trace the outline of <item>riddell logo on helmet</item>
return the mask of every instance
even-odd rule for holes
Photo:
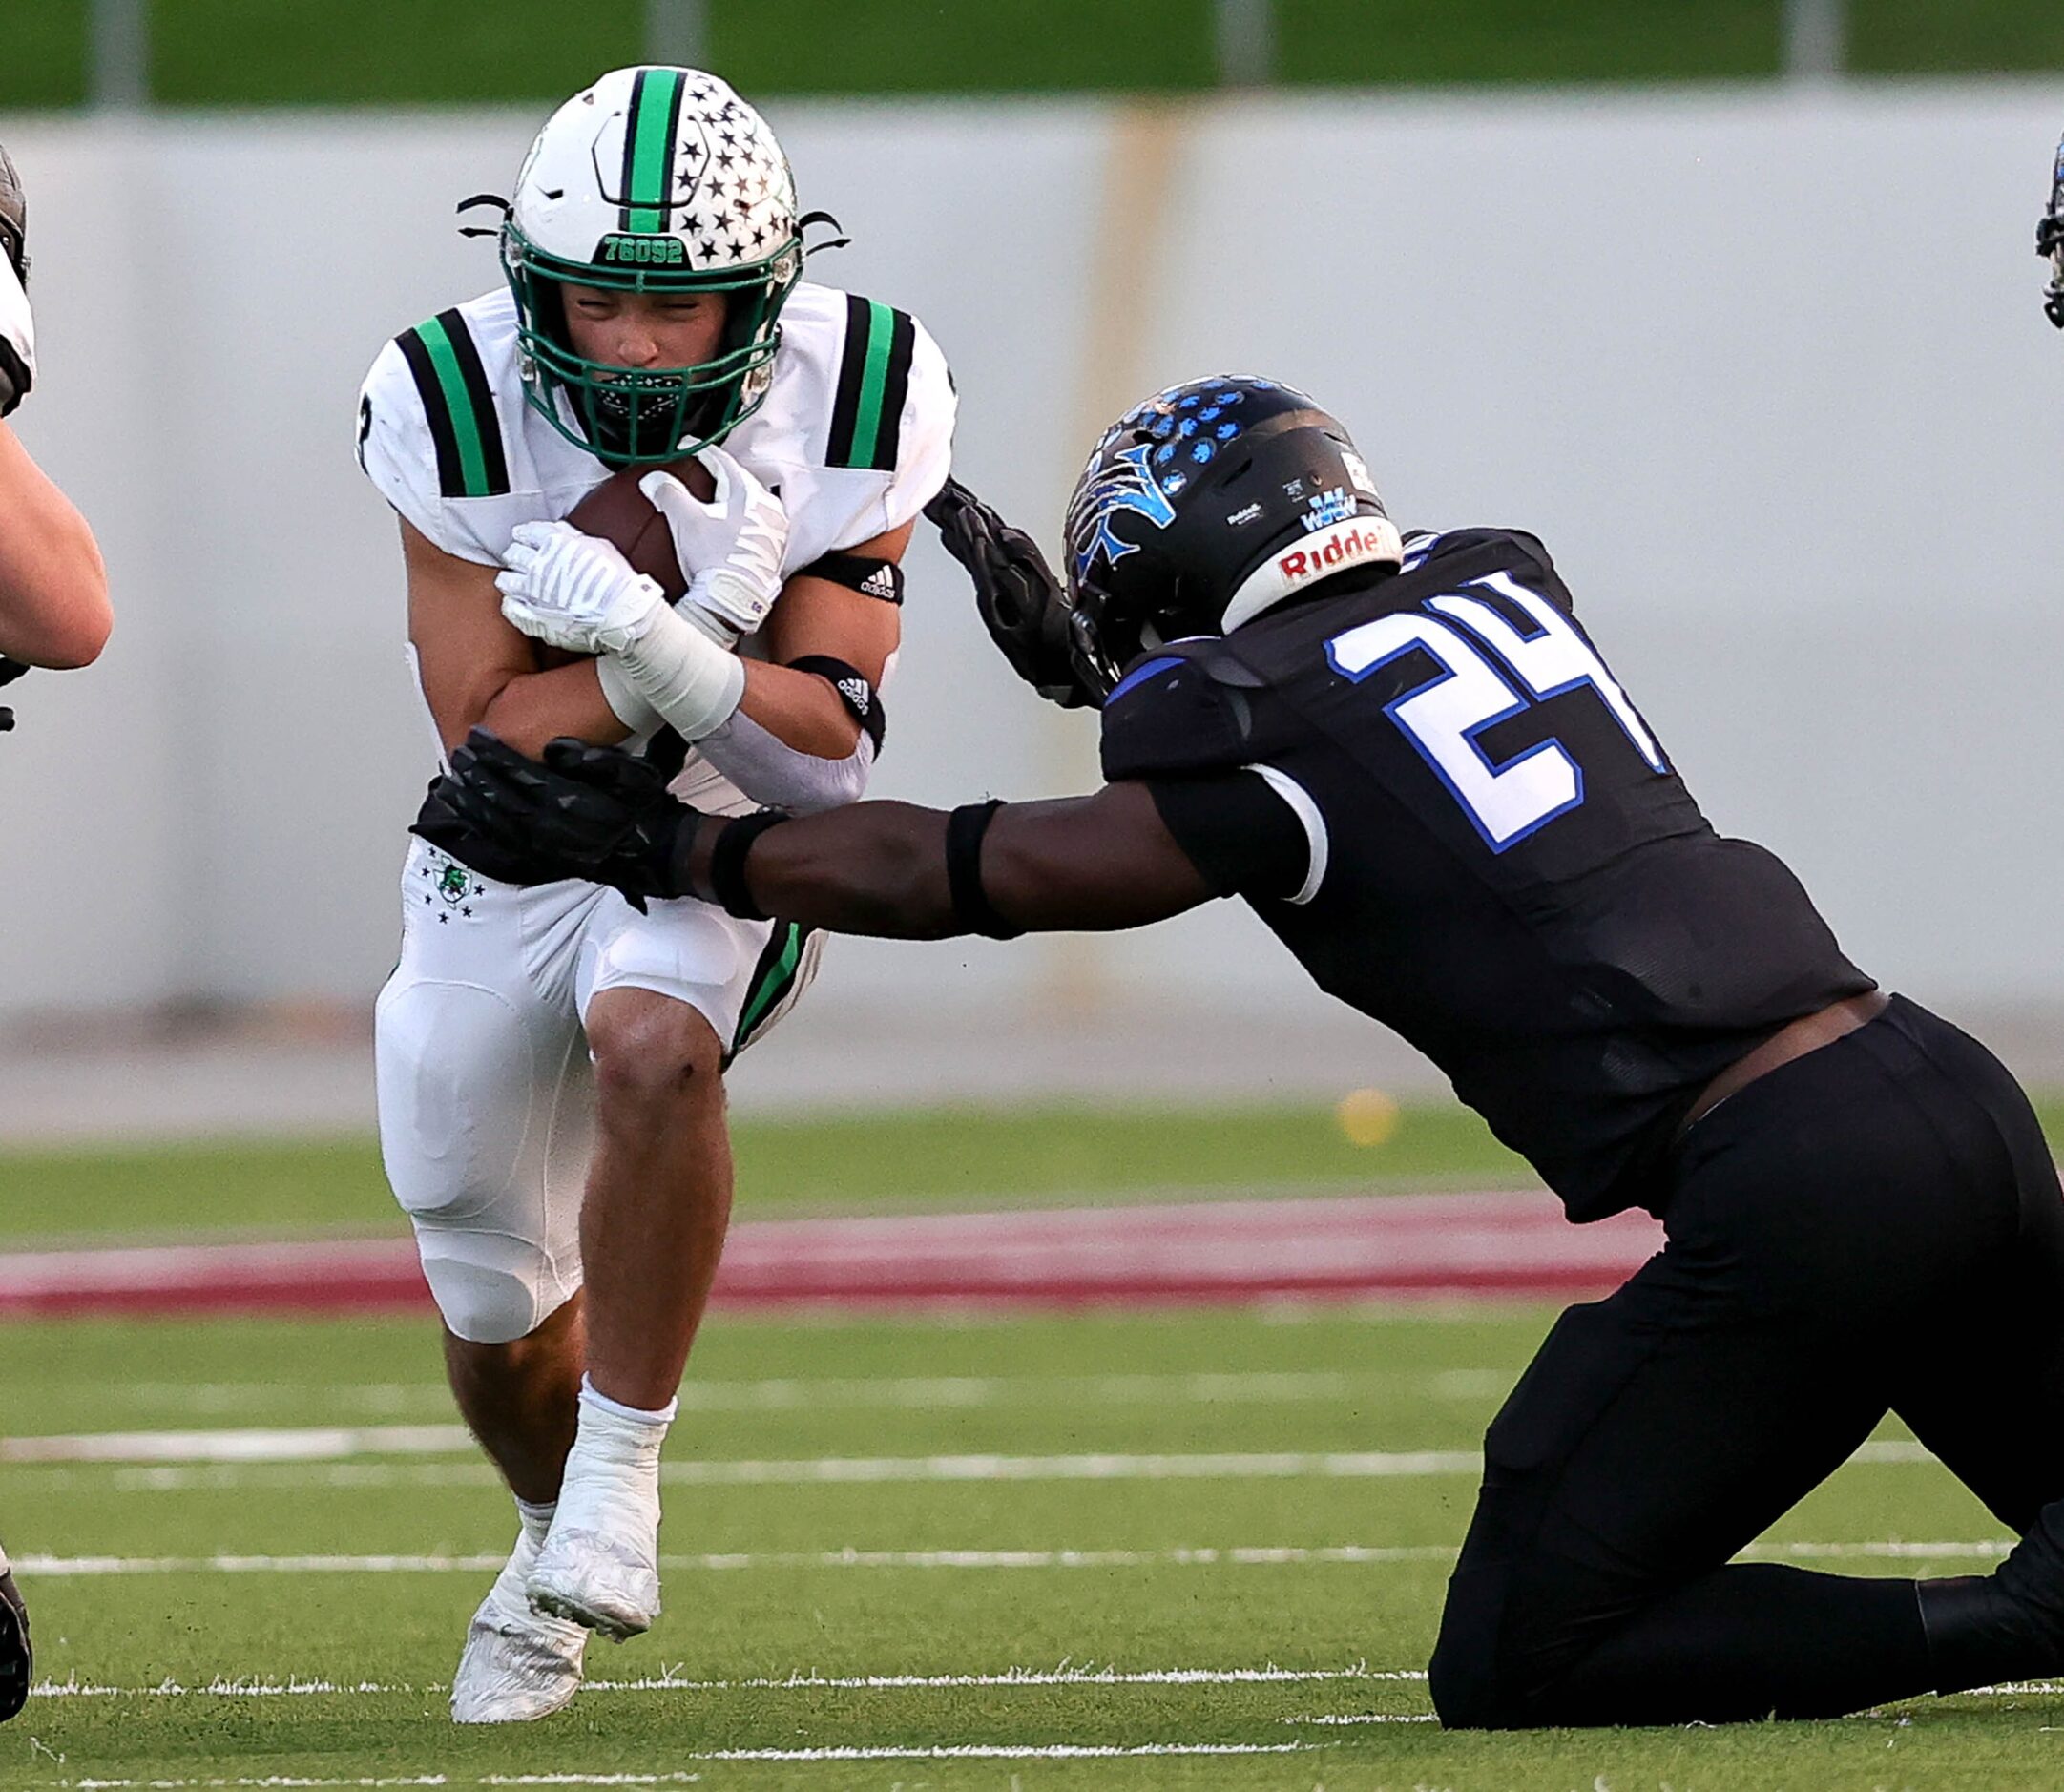
[[[1391,541],[1375,530],[1360,525],[1345,530],[1333,531],[1321,547],[1298,547],[1279,556],[1276,567],[1287,589],[1368,558],[1395,554]]]

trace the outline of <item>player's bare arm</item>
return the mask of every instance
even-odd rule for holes
[[[824,671],[798,670],[795,662],[816,659],[842,662],[858,670],[871,686],[879,687],[901,639],[898,609],[820,576],[803,573],[788,579],[762,633],[768,662],[747,664],[740,711],[799,751],[834,761],[853,753],[862,734],[862,723]],[[907,524],[850,550],[853,556],[898,565],[906,552],[914,525]]]
[[[0,512],[7,520],[0,533],[0,655],[30,666],[69,670],[90,664],[103,649],[113,624],[103,560],[89,525],[62,490],[43,472],[9,426],[0,422]]]
[[[112,628],[105,572],[92,531],[72,502],[40,469],[9,425],[0,421],[0,656],[23,665],[52,668],[83,667],[97,656]],[[0,150],[0,420],[11,414],[33,386],[36,365],[33,320],[27,290],[26,203],[18,177],[5,152]]]
[[[476,727],[486,727],[504,739],[540,750],[547,740],[569,736],[609,745],[629,733],[604,698],[594,662],[585,658],[545,669],[536,645],[502,616],[495,569],[442,551],[405,519],[400,522],[407,590],[408,632],[425,698],[448,752]]]

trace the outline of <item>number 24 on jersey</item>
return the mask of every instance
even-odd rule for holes
[[[1380,617],[1348,630],[1326,643],[1329,662],[1357,684],[1407,653],[1424,652],[1441,668],[1434,677],[1386,704],[1386,713],[1433,769],[1493,852],[1502,852],[1584,801],[1584,771],[1558,740],[1552,737],[1498,766],[1478,740],[1484,731],[1542,700],[1588,686],[1654,772],[1669,771],[1657,742],[1595,649],[1554,606],[1501,571],[1472,581],[1460,592],[1429,597],[1421,610]],[[1524,634],[1494,605],[1469,594],[1479,587],[1506,598],[1533,622],[1533,632]]]

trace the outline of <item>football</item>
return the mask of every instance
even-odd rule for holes
[[[636,571],[656,579],[671,603],[682,596],[686,584],[666,521],[640,490],[637,483],[651,469],[628,468],[616,471],[588,493],[570,512],[567,520],[584,532],[608,541],[620,550]],[[669,464],[664,469],[679,480],[698,498],[707,501],[715,495],[714,478],[705,467],[691,458]]]

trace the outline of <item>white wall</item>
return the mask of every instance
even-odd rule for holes
[[[1225,365],[1265,370],[1311,388],[1349,422],[1403,522],[1525,524],[1548,538],[1602,645],[1720,827],[1763,839],[1792,860],[1862,962],[1925,997],[1993,1007],[2064,1004],[2057,777],[2064,342],[2040,320],[2032,236],[2064,84],[1439,99],[1364,95],[1125,115],[1097,103],[790,106],[774,111],[808,204],[837,212],[857,241],[812,271],[918,311],[958,370],[963,475],[1052,540],[1063,495],[1096,426],[1148,389]],[[94,674],[16,686],[22,730],[0,743],[0,1014],[190,998],[365,1001],[391,959],[399,838],[429,763],[400,665],[401,589],[391,520],[351,463],[355,383],[384,338],[496,279],[490,248],[453,234],[453,201],[508,184],[532,116],[452,115],[0,123],[31,186],[46,382],[17,422],[100,529],[120,613],[115,644]],[[988,649],[956,573],[928,545],[917,557],[880,792],[938,802],[1063,789],[1094,775],[1093,724],[1043,711]],[[1274,943],[1225,906],[1126,948],[842,946],[827,988],[909,1013],[1103,988],[1110,1000],[1272,1001],[1297,985]]]

